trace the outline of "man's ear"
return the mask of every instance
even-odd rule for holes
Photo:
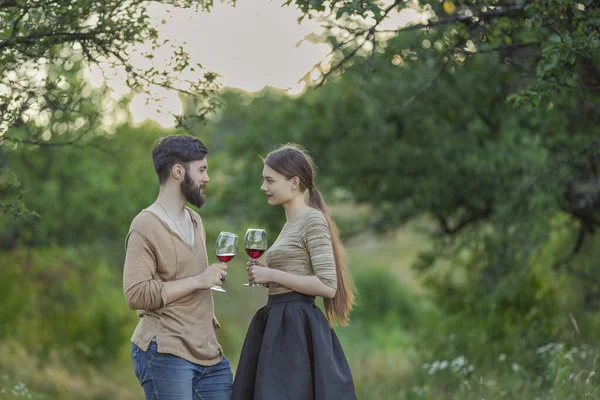
[[[177,180],[180,180],[184,178],[185,174],[185,170],[181,164],[177,163],[173,165],[171,169],[171,176]]]

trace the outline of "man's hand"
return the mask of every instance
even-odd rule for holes
[[[198,289],[203,290],[208,289],[214,286],[220,285],[225,281],[227,274],[227,265],[224,263],[216,263],[211,265],[203,272],[197,276],[197,285]]]

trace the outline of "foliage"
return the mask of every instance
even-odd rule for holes
[[[367,56],[371,58],[389,48],[389,42],[408,35],[413,31],[420,31],[419,44],[411,48],[396,48],[396,53],[388,53],[388,61],[407,57],[405,50],[412,52],[411,56],[423,60],[427,54],[436,54],[439,70],[444,71],[470,63],[482,53],[499,53],[505,62],[522,73],[523,85],[508,96],[516,106],[538,106],[542,100],[548,100],[556,92],[568,94],[580,90],[598,90],[600,81],[599,59],[600,45],[600,10],[593,0],[563,0],[505,1],[501,0],[451,1],[425,0],[382,2],[374,0],[357,2],[315,0],[296,2],[300,10],[311,18],[321,19],[330,30],[325,36],[334,51],[333,61],[318,66],[322,80],[337,75],[347,67],[352,65],[356,56]],[[414,17],[411,21],[394,29],[382,28],[392,17],[403,12]],[[369,64],[367,71],[376,72],[378,67]]]
[[[105,1],[101,3],[87,0],[77,0],[66,2],[4,1],[0,6],[0,20],[5,21],[0,32],[0,69],[2,73],[2,114],[0,134],[4,135],[10,126],[19,125],[45,112],[72,111],[78,99],[66,99],[61,91],[65,91],[64,76],[51,72],[62,69],[69,71],[75,63],[83,60],[89,64],[97,64],[104,59],[113,67],[124,70],[127,74],[127,83],[132,89],[147,90],[154,85],[176,89],[189,94],[214,94],[213,88],[214,74],[205,75],[196,81],[182,80],[167,72],[196,72],[189,64],[189,57],[183,48],[171,46],[173,57],[162,71],[155,66],[145,69],[131,64],[132,46],[149,43],[154,51],[169,43],[160,41],[147,3],[143,1]],[[210,10],[213,2],[202,0],[168,0],[154,3],[181,8]],[[67,132],[72,135],[78,134],[80,127]],[[142,55],[151,60],[154,56],[149,52]],[[9,135],[4,140],[14,141]]]
[[[32,149],[22,145],[8,155],[10,166],[18,171],[25,191],[23,199],[30,209],[37,210],[41,218],[5,218],[2,231],[2,243],[5,248],[13,248],[17,243],[40,246],[49,244],[86,243],[97,240],[109,240],[125,235],[131,220],[148,202],[158,188],[151,160],[150,150],[155,140],[166,132],[150,126],[133,128],[123,125],[113,136],[96,138],[95,142],[102,150],[92,148],[86,150],[71,146]]]
[[[382,322],[389,323],[399,323],[406,327],[411,326],[417,319],[416,312],[417,314],[416,300],[408,288],[400,285],[392,272],[386,269],[373,269],[367,268],[355,276],[358,294],[357,303],[352,313],[353,323],[363,324],[367,326],[375,326]]]
[[[570,285],[579,282],[584,308],[598,309],[597,262],[579,262],[574,256],[596,241],[600,218],[597,171],[600,166],[599,114],[594,112],[598,95],[586,92],[552,94],[551,105],[531,109],[513,107],[505,98],[522,86],[520,73],[494,53],[482,54],[461,66],[448,70],[438,79],[438,65],[433,56],[412,57],[408,51],[397,66],[388,61],[391,55],[422,40],[418,34],[390,40],[384,53],[369,60],[359,61],[339,79],[294,99],[268,89],[255,98],[234,93],[223,95],[226,106],[208,132],[219,136],[232,161],[226,165],[228,178],[225,198],[246,207],[235,207],[240,218],[251,208],[253,216],[262,221],[276,221],[260,204],[264,201],[258,190],[262,166],[257,155],[264,155],[278,143],[299,142],[308,149],[318,166],[316,183],[330,202],[345,199],[370,205],[373,210],[364,229],[389,229],[418,216],[433,218],[435,228],[427,227],[435,244],[414,264],[442,308],[465,317],[486,318],[490,342],[515,336],[511,330],[541,322],[541,340],[550,340],[556,332],[551,319],[558,311],[548,291],[548,281],[565,278]],[[559,232],[563,238],[560,252],[540,258]],[[436,79],[435,83],[417,99],[403,105],[424,83]],[[365,77],[364,67],[372,65],[378,73]],[[440,261],[453,266],[440,268]]]
[[[100,251],[89,248],[69,249],[52,248],[33,250],[23,248],[9,253],[0,253],[0,261],[3,266],[0,287],[5,299],[0,310],[0,318],[3,322],[0,328],[0,338],[18,338],[21,345],[43,359],[58,351],[66,358],[73,356],[100,364],[114,361],[119,349],[131,334],[132,316],[124,304],[119,277],[97,255]]]
[[[281,209],[266,207],[261,191],[261,158],[280,142],[297,141],[307,148],[317,164],[317,186],[330,204],[349,203],[341,228],[344,237],[395,229],[408,220],[427,220],[423,227],[433,242],[414,264],[424,286],[419,295],[395,281],[392,274],[365,262],[356,278],[360,296],[350,329],[338,330],[352,366],[361,398],[570,398],[598,397],[597,367],[600,293],[599,268],[600,186],[598,6],[592,0],[476,1],[291,1],[308,17],[321,18],[330,29],[320,38],[333,45],[333,57],[321,65],[320,87],[293,98],[269,88],[255,97],[232,90],[220,94],[225,106],[205,125],[195,117],[218,105],[210,102],[218,83],[210,73],[184,88],[155,70],[141,70],[129,64],[129,47],[147,40],[162,45],[141,2],[70,2],[0,2],[0,32],[1,108],[0,180],[2,245],[0,291],[6,295],[0,310],[0,338],[16,338],[43,362],[58,350],[77,361],[106,365],[116,361],[136,321],[123,302],[118,268],[122,260],[122,239],[133,216],[151,200],[158,188],[148,152],[156,138],[170,132],[151,125],[130,126],[122,104],[108,103],[104,88],[91,88],[82,71],[105,57],[126,70],[133,88],[146,91],[153,84],[183,88],[186,117],[178,121],[208,143],[211,179],[204,209],[210,242],[219,228],[267,227],[271,244],[284,221]],[[241,308],[232,296],[220,308],[228,348],[240,348],[246,309],[260,294],[250,294]],[[414,9],[422,24],[390,30],[382,26],[397,10]],[[183,52],[177,52],[171,70],[191,68]],[[162,4],[211,7],[212,2],[168,2]],[[25,207],[36,211],[41,218],[26,213]]]
[[[128,87],[137,92],[149,93],[156,87],[171,89],[202,99],[194,113],[195,118],[202,119],[218,106],[216,74],[205,70],[201,65],[191,65],[188,54],[181,45],[174,45],[159,38],[148,2],[138,0],[126,1],[117,0],[98,2],[86,0],[64,1],[19,1],[0,1],[0,166],[5,170],[6,154],[18,146],[50,148],[66,146],[97,147],[96,137],[111,131],[118,120],[114,107],[107,101],[106,88],[92,89],[82,73],[91,65],[124,73]],[[148,60],[153,60],[155,51],[170,50],[172,55],[161,69],[156,62],[144,67],[131,62],[136,46],[142,44],[147,45],[153,50],[140,54]],[[166,0],[151,3],[165,5],[167,13],[170,7],[210,10],[213,0]],[[24,210],[24,206],[2,191],[0,209]],[[184,79],[190,74],[200,76],[196,79]]]

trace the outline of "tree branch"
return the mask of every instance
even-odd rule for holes
[[[467,41],[464,39],[455,45],[452,49],[448,49],[442,56],[440,59],[437,70],[434,76],[422,87],[416,92],[412,94],[409,98],[405,100],[398,106],[391,107],[394,110],[406,107],[423,95],[427,91],[433,86],[436,81],[440,79],[446,63],[446,59],[451,56],[453,52],[460,48]],[[474,29],[469,27],[470,35]]]
[[[473,51],[461,48],[456,48],[455,50],[463,53],[467,55],[474,55],[494,52],[514,49],[521,48],[538,46],[542,44],[538,41],[534,42],[520,43],[515,44],[503,45],[496,47]]]
[[[25,8],[19,16],[19,17],[12,22],[12,30],[10,39],[14,39],[16,37],[18,30],[18,25],[28,12],[29,8]]]
[[[461,231],[467,227],[473,224],[490,216],[492,208],[487,205],[484,209],[480,210],[475,210],[472,214],[463,216],[458,220],[454,226],[450,226],[447,218],[441,215],[435,215],[438,220],[440,228],[442,234],[446,235],[451,236]]]
[[[567,264],[564,268],[568,273],[574,276],[584,282],[589,283],[591,282],[596,284],[600,284],[600,279],[593,275],[576,269]]]
[[[5,8],[14,7],[18,6],[17,2],[13,0],[0,0],[0,8]]]
[[[94,31],[88,32],[42,32],[20,37],[13,37],[0,41],[0,51],[7,47],[16,44],[34,44],[42,38],[50,38],[55,40],[54,44],[61,43],[66,43],[78,41],[91,41],[95,40],[100,32]]]
[[[501,9],[497,9],[485,12],[472,11],[473,15],[468,16],[464,15],[458,15],[451,17],[440,18],[434,17],[430,19],[425,23],[421,24],[409,25],[399,29],[393,30],[379,30],[375,33],[399,33],[401,32],[429,28],[441,25],[462,22],[471,22],[475,18],[482,20],[487,21],[506,16],[509,16],[523,11],[527,4],[520,4]]]
[[[321,87],[331,75],[341,68],[347,61],[355,56],[357,52],[363,48],[364,44],[375,37],[376,28],[385,20],[390,12],[402,2],[401,0],[396,0],[384,10],[380,18],[368,30],[358,29],[354,30],[351,38],[335,48],[335,46],[329,54],[333,53],[335,50],[343,48],[346,45],[365,35],[365,40],[348,54],[343,56],[341,60],[326,73],[323,74],[320,81],[317,85],[317,87]]]
[[[570,262],[577,254],[580,250],[582,246],[586,236],[586,228],[582,225],[579,230],[575,244],[573,248],[566,254],[554,263],[554,269],[559,269],[563,266],[568,267]]]
[[[49,148],[58,147],[71,146],[79,148],[94,148],[109,154],[113,154],[108,150],[103,148],[97,144],[90,142],[82,145],[78,143],[84,138],[84,136],[91,132],[100,116],[105,109],[92,116],[88,123],[88,127],[75,137],[70,140],[54,142],[46,142],[37,140],[13,138],[8,136],[0,137],[0,143],[3,141],[7,141],[13,143],[32,145]]]
[[[444,57],[442,57],[442,61],[440,63],[436,73],[433,78],[432,78],[416,92],[414,93],[408,98],[401,103],[399,107],[395,105],[394,109],[406,107],[419,98],[434,85],[435,82],[440,79],[441,75],[444,70],[445,63],[443,60]]]

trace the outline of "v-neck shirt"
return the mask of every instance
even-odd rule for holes
[[[222,348],[218,341],[216,331],[220,327],[214,315],[214,306],[211,289],[197,290],[177,300],[168,302],[164,282],[170,282],[200,274],[209,266],[206,248],[206,236],[200,216],[192,210],[188,208],[195,232],[192,249],[165,221],[153,212],[146,209],[139,213],[133,221],[126,239],[126,255],[123,274],[123,285],[125,297],[130,308],[138,311],[139,322],[130,340],[146,352],[152,339],[156,337],[159,353],[171,354],[197,364],[209,366],[217,364],[222,359]]]
[[[188,242],[179,229],[176,223],[166,211],[157,203],[157,210],[160,210],[160,214],[164,214],[164,217],[154,210],[149,207],[144,210],[154,215],[165,223],[170,228],[172,233],[176,235],[184,241],[192,251],[194,245],[195,237],[195,223],[191,213],[194,211],[187,207],[184,208],[186,219],[190,224],[192,228],[191,233],[190,241]]]

